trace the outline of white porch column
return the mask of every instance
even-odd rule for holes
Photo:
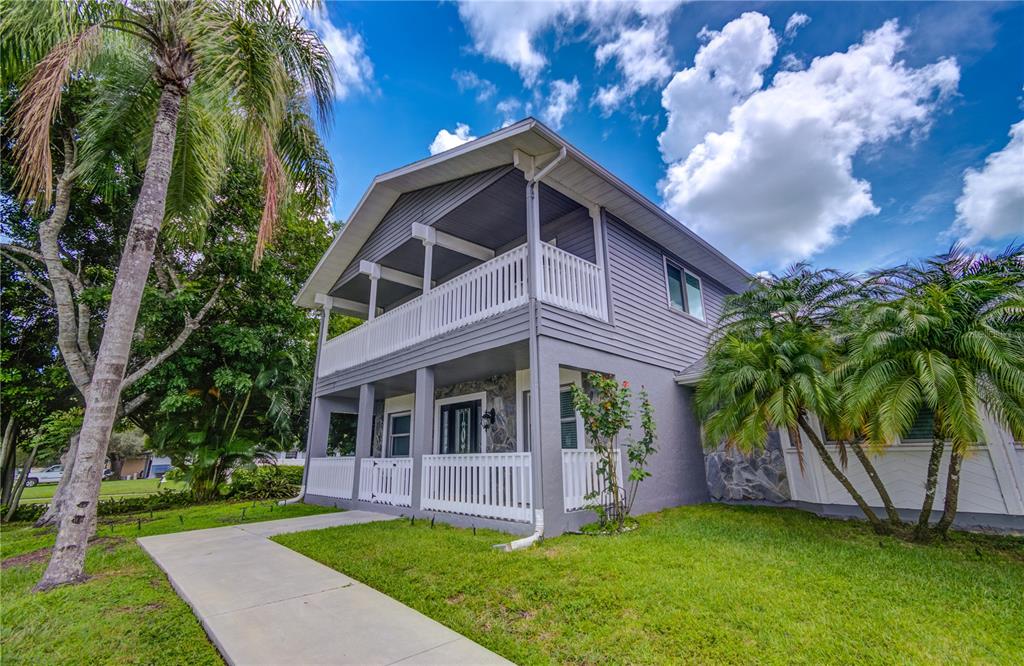
[[[432,275],[433,249],[435,243],[433,239],[423,239],[424,251],[423,283],[422,290],[424,294],[428,293],[431,289]]]
[[[541,253],[539,197],[539,185],[535,182],[529,182],[526,189],[527,195],[527,213],[526,218],[529,267],[528,294],[531,299],[537,299],[541,291],[542,262]]]
[[[423,456],[433,454],[434,410],[434,394],[435,384],[433,367],[416,369],[415,394],[413,413],[412,438],[413,475],[412,480],[412,510],[420,510],[422,493]]]
[[[589,213],[593,223],[593,235],[595,250],[595,262],[602,270],[604,269],[603,234],[603,229],[601,211],[599,206],[593,205],[589,207]]]
[[[377,302],[377,297],[379,274],[370,275],[370,281],[369,304],[367,321],[372,321],[376,318]]]

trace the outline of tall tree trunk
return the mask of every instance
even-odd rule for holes
[[[7,505],[10,501],[14,484],[15,455],[14,428],[16,419],[12,416],[8,421],[4,431],[0,453],[0,504]]]
[[[807,421],[805,415],[801,413],[797,417],[800,428],[808,436],[826,467],[850,495],[869,521],[876,532],[885,533],[889,531],[865,500],[835,463],[821,439]]]
[[[47,570],[37,586],[38,591],[84,580],[84,562],[88,539],[95,524],[98,499],[107,446],[116,416],[139,308],[165,211],[167,189],[171,171],[177,123],[183,91],[175,84],[165,84],[162,90],[153,131],[152,143],[144,179],[117,273],[87,401],[75,465],[69,483],[67,509],[60,515],[58,535]]]
[[[937,487],[939,469],[944,448],[944,440],[938,429],[938,423],[933,434],[933,442],[927,470],[924,499],[914,534],[915,540],[926,541],[929,537],[929,523]]]
[[[22,472],[13,490],[7,512],[4,518],[8,523],[14,516],[20,503],[21,496],[29,475],[37,453],[39,444],[35,444],[32,449],[24,464]]]
[[[960,478],[963,456],[954,449],[951,453],[948,470],[944,501],[944,512],[936,526],[936,532],[945,538],[956,515],[957,510]]]
[[[887,514],[890,523],[895,527],[902,525],[902,521],[896,508],[889,494],[876,469],[858,441],[855,441],[850,444],[850,448],[854,451],[855,456],[861,464],[880,497]]]
[[[77,455],[80,432],[76,432],[70,438],[68,450],[62,455],[61,460],[63,467],[62,475],[54,494],[47,508],[33,525],[38,528],[56,524],[66,501],[69,480],[72,474]]]

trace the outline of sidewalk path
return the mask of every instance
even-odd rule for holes
[[[234,665],[263,664],[493,664],[509,662],[416,611],[367,586],[266,538],[277,534],[394,519],[390,516],[364,511],[350,511],[139,538],[140,545],[166,573],[176,591],[190,605],[226,661]]]

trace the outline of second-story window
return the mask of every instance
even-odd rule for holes
[[[701,320],[705,319],[702,297],[702,286],[700,278],[693,274],[670,263],[666,263],[666,272],[669,303],[674,308],[687,313]]]

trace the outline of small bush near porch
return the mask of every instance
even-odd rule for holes
[[[640,530],[612,537],[566,536],[548,540],[535,549],[514,553],[495,552],[490,545],[508,539],[508,535],[399,521],[284,535],[275,540],[383,591],[515,662],[804,663],[956,662],[1019,663],[1024,648],[1024,539],[955,535],[949,544],[918,546],[875,535],[864,524],[826,520],[789,510],[704,505],[675,509],[640,518]]]

